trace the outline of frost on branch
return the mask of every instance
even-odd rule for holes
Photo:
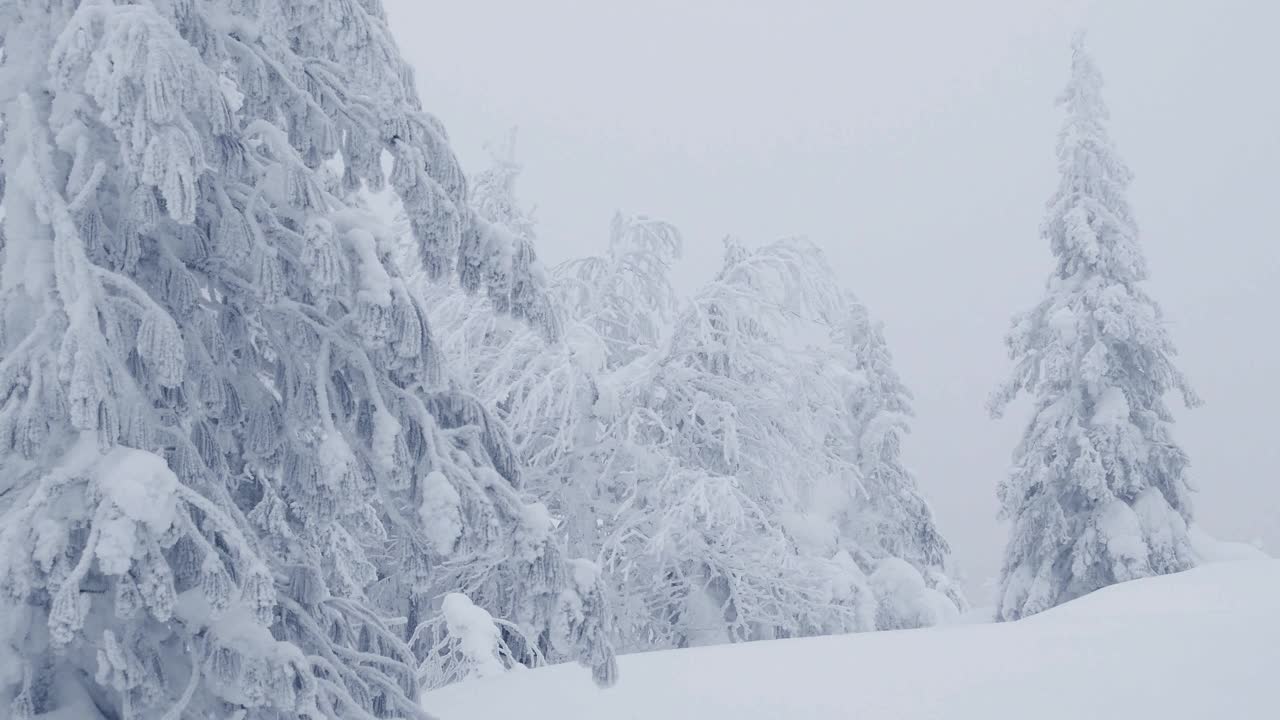
[[[644,216],[627,216],[617,212],[611,223],[608,253],[602,256],[584,258],[565,263],[556,272],[562,302],[568,311],[589,327],[603,342],[608,354],[607,362],[615,368],[632,361],[660,344],[678,309],[679,304],[669,278],[670,265],[681,256],[683,241],[677,229],[668,223]]]
[[[515,130],[504,148],[493,150],[493,166],[476,176],[469,210],[472,222],[462,237],[458,257],[458,285],[467,299],[457,298],[463,311],[473,310],[480,313],[512,317],[530,326],[546,341],[555,342],[561,334],[560,318],[548,294],[548,279],[535,251],[536,235],[532,217],[523,211],[515,197],[515,183],[523,167],[515,159]],[[486,305],[477,306],[471,296],[485,288]],[[423,273],[428,280],[432,277],[430,264],[423,262]],[[413,226],[406,206],[406,225]]]
[[[462,382],[450,381],[426,398],[449,443],[440,449],[454,459],[429,465],[439,471],[419,475],[420,515],[432,530],[423,562],[431,564],[431,572],[411,566],[408,574],[394,574],[379,582],[376,595],[387,598],[410,597],[409,604],[388,606],[408,614],[411,624],[438,611],[438,598],[448,592],[461,592],[498,620],[511,662],[527,666],[574,660],[590,667],[598,684],[612,684],[616,671],[610,635],[611,615],[598,575],[577,570],[582,561],[567,559],[548,510],[527,496],[530,469],[521,448],[528,435],[521,418],[505,417],[468,390],[474,366],[515,358],[501,352],[507,339],[531,350],[556,342],[560,332],[559,318],[542,283],[541,271],[530,275],[518,257],[524,246],[527,260],[534,261],[532,223],[522,222],[512,193],[515,167],[508,159],[478,179],[474,199],[477,217],[496,244],[462,249],[457,286],[435,285],[412,257],[409,263],[415,290],[433,310],[433,323],[445,322],[447,329],[440,340],[444,354],[462,364]],[[412,646],[424,660],[421,677],[431,685],[456,679],[447,654],[430,649],[446,639],[447,626],[435,623],[435,636],[418,638]],[[488,280],[489,291],[478,298],[467,286],[468,271]],[[549,401],[558,403],[569,387],[543,386]],[[459,337],[476,341],[473,350],[457,355]],[[504,367],[503,371],[533,375],[539,367]],[[462,482],[455,478],[454,462],[464,469]],[[415,556],[424,548],[405,548],[406,555]],[[544,426],[530,423],[528,429],[539,433]],[[481,386],[482,395],[493,386]]]
[[[511,489],[519,474],[496,426],[450,392],[425,311],[393,261],[397,235],[356,202],[357,190],[384,188],[383,155],[395,163],[390,181],[410,222],[416,253],[433,278],[458,269],[463,239],[484,228],[467,206],[467,187],[439,123],[422,111],[376,0],[84,2],[13,1],[0,6],[0,165],[3,177],[0,274],[0,615],[6,618],[0,645],[17,653],[17,669],[0,675],[0,713],[21,717],[67,711],[86,717],[380,718],[425,716],[416,703],[419,661],[409,643],[420,616],[409,612],[431,589],[460,576],[435,550],[454,534],[457,557],[489,559],[524,546],[526,504]],[[427,526],[417,509],[451,500],[438,475],[456,491],[460,528]],[[537,295],[538,272],[530,255],[516,252],[511,274],[518,298]],[[529,551],[511,589],[560,567],[547,555]],[[527,597],[560,596],[536,582]],[[574,633],[596,621],[586,611]]]
[[[572,469],[585,466],[595,434],[592,406],[605,407],[591,373],[602,369],[608,353],[591,326],[576,318],[564,326],[563,341],[548,343],[543,335],[503,318],[490,307],[469,303],[461,292],[444,292],[428,287],[423,290],[433,294],[433,319],[442,329],[441,347],[475,385],[479,396],[509,431],[522,470],[522,487],[545,501],[554,518],[542,510],[522,514],[530,527],[523,541],[538,554],[519,549],[516,556],[533,557],[549,553],[560,554],[559,544],[567,544],[571,554],[597,555],[596,508],[577,504],[586,498],[573,489],[551,492],[571,472],[575,483],[590,476]],[[532,650],[552,661],[574,657],[592,664],[600,680],[612,675],[612,625],[608,622],[606,580],[591,562],[573,560],[569,572],[556,572],[548,578],[552,593],[524,608],[510,605],[499,586],[481,576],[470,582],[478,589],[467,591],[474,601],[500,617],[515,620],[523,638],[507,632],[509,642],[518,656],[535,661]],[[531,238],[534,226],[513,197],[517,167],[508,155],[497,157],[495,167],[476,178],[476,209],[507,229]],[[584,288],[560,279],[553,288],[554,311],[568,317],[566,295]],[[606,304],[617,298],[599,295]],[[516,614],[494,608],[509,606]],[[522,652],[521,645],[532,641],[532,646]],[[508,571],[497,565],[498,577]]]
[[[498,622],[485,610],[473,604],[467,596],[459,593],[449,593],[443,598],[440,615],[421,625],[415,643],[422,643],[426,648],[424,654],[427,659],[423,666],[423,686],[431,688],[474,677],[490,677],[504,672],[517,664],[504,640]]]

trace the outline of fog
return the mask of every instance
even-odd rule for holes
[[[1280,551],[1279,363],[1280,255],[1276,211],[1280,204],[1280,42],[1280,3],[1263,0],[1111,0],[1090,3],[1017,0],[866,2],[855,0],[465,0],[386,0],[391,25],[416,72],[424,105],[443,120],[467,169],[486,163],[484,146],[518,125],[522,201],[537,208],[541,255],[550,263],[602,250],[614,209],[659,216],[682,228],[688,249],[677,278],[689,290],[718,267],[722,236],[733,234],[752,245],[803,234],[825,249],[837,270],[885,324],[901,373],[916,394],[917,419],[906,452],[953,548],[955,562],[980,602],[999,568],[1004,539],[994,494],[1026,418],[1025,401],[999,422],[986,417],[985,399],[1010,368],[1001,343],[1011,315],[1036,302],[1052,263],[1038,227],[1056,178],[1054,144],[1061,116],[1052,102],[1067,78],[1070,34],[1086,26],[1094,55],[1106,78],[1113,139],[1137,177],[1130,193],[1152,273],[1147,289],[1163,304],[1183,369],[1207,403],[1193,412],[1175,404],[1176,435],[1192,458],[1199,520],[1210,533]]]

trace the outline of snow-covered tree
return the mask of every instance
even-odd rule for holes
[[[544,498],[538,491],[545,464],[531,446],[566,445],[573,438],[572,427],[559,427],[556,414],[535,412],[544,403],[557,406],[576,397],[572,379],[546,363],[546,347],[562,347],[560,313],[545,289],[546,281],[534,248],[534,225],[515,199],[514,188],[520,169],[514,158],[514,132],[508,145],[495,152],[493,168],[477,176],[469,199],[486,236],[473,257],[486,263],[474,275],[487,285],[487,292],[478,297],[460,269],[459,283],[436,283],[415,258],[404,258],[416,292],[431,307],[433,319],[445,327],[441,344],[445,355],[456,363],[447,409],[441,408],[442,416],[453,416],[470,433],[478,431],[476,446],[497,452],[505,482],[490,484],[505,496],[502,523],[515,545],[477,546],[464,553],[454,552],[438,569],[434,591],[458,591],[498,618],[513,661],[527,666],[573,659],[589,663],[602,683],[610,681],[614,671],[607,598],[598,570],[584,559],[565,560],[563,538],[556,518],[543,503],[527,502],[525,497]],[[429,651],[425,677],[432,683],[451,676],[436,665],[450,656]],[[537,395],[491,402],[500,381],[513,392],[531,392]]]
[[[557,268],[555,273],[561,302],[570,314],[581,319],[604,341],[607,352],[606,366],[615,369],[639,358],[662,344],[679,306],[669,275],[671,264],[681,256],[683,241],[677,229],[669,223],[646,216],[632,216],[616,213],[611,224],[608,252],[602,256],[593,256],[570,261]]]
[[[1013,469],[998,489],[1003,513],[1013,524],[1002,573],[998,617],[1009,620],[1033,614],[1112,583],[1186,569],[1195,563],[1186,527],[1191,515],[1187,456],[1171,437],[1172,418],[1164,397],[1175,390],[1189,407],[1199,402],[1172,360],[1175,352],[1158,305],[1142,289],[1148,270],[1138,242],[1137,228],[1125,196],[1132,175],[1116,153],[1105,126],[1108,115],[1101,96],[1102,79],[1079,36],[1074,43],[1071,78],[1059,101],[1068,115],[1058,141],[1060,180],[1042,230],[1056,259],[1044,299],[1033,310],[1015,318],[1006,343],[1016,366],[1011,380],[992,397],[992,411],[997,415],[1021,391],[1034,400],[1034,415],[1014,455]]]
[[[894,367],[882,324],[872,320],[864,304],[850,293],[845,295],[843,312],[831,328],[832,354],[826,359],[828,373],[833,366],[847,370],[840,385],[845,405],[843,415],[849,435],[843,446],[853,452],[861,475],[860,497],[840,520],[843,532],[880,558],[898,558],[910,564],[923,578],[928,586],[942,592],[962,611],[968,603],[948,574],[949,545],[940,533],[928,503],[919,490],[917,480],[903,460],[901,442],[910,429],[912,396]]]
[[[682,310],[668,275],[682,243],[674,227],[651,218],[615,216],[606,253],[565,263],[553,270],[553,309],[564,327],[560,342],[547,343],[527,329],[446,291],[432,307],[445,354],[468,374],[487,406],[506,423],[525,466],[525,487],[548,505],[571,553],[598,556],[616,615],[616,640],[624,651],[886,627],[928,625],[946,616],[948,582],[942,572],[947,550],[909,473],[901,466],[897,442],[906,425],[907,393],[894,373],[882,337],[859,304],[843,293],[820,252],[808,243],[787,240],[753,251],[730,242],[723,271]],[[474,181],[476,210],[513,231],[532,237],[535,225],[514,197],[519,164],[505,151]],[[876,481],[863,483],[863,467]]]
[[[455,271],[464,286],[500,299],[506,311],[555,336],[529,250],[469,209],[467,185],[438,122],[422,111],[376,0],[83,2],[13,1],[0,6],[0,125],[3,129],[3,247],[0,251],[0,676],[0,707],[17,719],[55,712],[87,718],[268,717],[357,718],[424,717],[417,705],[419,626],[433,616],[430,600],[451,588],[500,587],[507,599],[502,614],[546,617],[546,640],[593,667],[605,682],[613,669],[598,577],[560,555],[544,513],[518,493],[519,471],[503,430],[472,397],[449,385],[424,311],[393,260],[396,233],[356,202],[356,190],[384,187],[383,157],[394,160],[390,182],[409,222],[426,276],[439,281]]]
[[[605,567],[617,618],[618,643],[631,650],[758,638],[764,626],[773,634],[807,634],[828,629],[854,629],[851,623],[828,625],[814,619],[801,631],[791,606],[801,605],[800,614],[818,618],[830,609],[813,564],[797,556],[794,543],[766,507],[753,500],[739,479],[707,464],[695,448],[702,438],[677,415],[686,410],[664,401],[684,397],[684,378],[697,374],[664,371],[677,304],[667,273],[679,250],[680,237],[670,225],[647,218],[616,216],[607,255],[570,262],[556,269],[554,294],[565,320],[562,342],[547,344],[520,328],[449,298],[435,307],[441,328],[446,352],[471,370],[476,387],[508,425],[527,467],[526,486],[548,504],[572,553],[596,553]],[[510,185],[486,181],[485,187],[504,187],[506,196],[486,203],[489,208],[517,208]],[[715,593],[732,593],[742,611],[730,608],[727,621]],[[488,178],[513,165],[499,162]],[[867,605],[862,615],[870,623],[875,611]],[[777,567],[788,568],[779,581]]]
[[[561,337],[551,342],[524,324],[513,322],[486,304],[470,302],[457,289],[423,284],[422,291],[430,296],[432,317],[441,329],[441,346],[461,375],[508,428],[524,467],[524,488],[547,504],[572,555],[596,556],[602,538],[612,530],[613,510],[623,497],[604,469],[613,453],[600,424],[614,412],[612,401],[620,376],[630,376],[656,348],[678,305],[668,277],[670,263],[680,255],[680,236],[673,226],[655,219],[616,214],[611,227],[609,250],[605,255],[574,260],[554,269],[547,316],[553,317]],[[516,184],[522,168],[514,156],[514,136],[492,153],[492,165],[474,177],[472,202],[479,216],[531,243],[537,235],[533,217],[518,202]]]
[[[615,414],[602,423],[613,485],[622,492],[613,532],[603,537],[601,553],[618,586],[618,617],[625,647],[666,647],[873,628],[875,604],[861,569],[836,541],[838,532],[823,508],[850,496],[858,469],[827,450],[823,427],[833,395],[812,385],[821,378],[798,360],[806,355],[788,343],[788,329],[806,318],[821,319],[835,299],[817,251],[800,243],[780,242],[752,253],[732,242],[727,248],[724,270],[676,318],[670,340],[602,385],[610,388]]]

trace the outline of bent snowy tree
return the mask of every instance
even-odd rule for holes
[[[730,242],[723,271],[683,313],[668,276],[682,242],[674,226],[649,218],[615,216],[606,254],[569,261],[556,269],[552,296],[563,323],[563,341],[551,344],[450,291],[426,287],[445,353],[469,375],[487,406],[510,426],[530,490],[561,518],[560,530],[572,552],[598,554],[612,595],[617,644],[628,651],[839,631],[933,624],[964,603],[944,574],[947,548],[897,451],[910,407],[880,333],[856,299],[842,292],[820,251],[804,242],[782,241],[753,252]],[[483,215],[523,236],[531,236],[535,225],[516,200],[513,187],[520,168],[508,152],[477,177],[474,204]],[[818,336],[831,335],[820,347],[785,347],[788,326],[810,322]]]
[[[1003,568],[997,617],[1009,620],[1036,613],[1112,583],[1187,569],[1195,562],[1186,528],[1191,516],[1186,455],[1170,436],[1172,418],[1163,398],[1169,391],[1179,391],[1189,407],[1200,402],[1171,361],[1176,352],[1163,323],[1160,307],[1141,289],[1148,272],[1125,193],[1132,175],[1116,154],[1104,124],[1108,114],[1100,94],[1102,79],[1079,37],[1073,46],[1072,77],[1060,100],[1068,115],[1057,148],[1061,178],[1042,231],[1057,261],[1044,298],[1033,310],[1015,318],[1006,342],[1016,366],[1011,380],[994,395],[991,408],[996,415],[1022,390],[1034,397],[1034,415],[1015,453],[1012,473],[999,487],[1002,512],[1013,524]]]
[[[504,298],[501,306],[551,335],[538,275],[527,271],[531,252],[469,210],[466,184],[439,124],[422,111],[376,0],[52,3],[18,0],[0,6],[0,125],[3,129],[3,239],[0,254],[0,707],[17,719],[55,712],[87,718],[268,717],[353,718],[420,717],[418,628],[447,584],[480,577],[504,585],[512,599],[500,612],[547,618],[543,637],[608,680],[614,671],[605,615],[593,574],[562,560],[538,510],[517,494],[518,470],[504,433],[467,394],[448,386],[424,311],[391,261],[395,234],[354,200],[357,190],[384,187],[383,157],[394,159],[390,182],[410,221],[423,269],[435,280],[457,271],[466,287]]]

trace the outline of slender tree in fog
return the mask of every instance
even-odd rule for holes
[[[1014,455],[1012,472],[999,487],[1002,512],[1013,524],[1002,571],[998,616],[1008,621],[1036,613],[1112,583],[1186,569],[1195,562],[1186,527],[1191,517],[1187,456],[1171,437],[1172,418],[1163,398],[1176,390],[1189,407],[1199,402],[1172,360],[1175,353],[1158,305],[1141,288],[1148,272],[1138,241],[1137,228],[1125,196],[1132,175],[1116,153],[1105,127],[1108,113],[1100,95],[1102,80],[1079,35],[1073,46],[1071,78],[1059,101],[1068,115],[1056,147],[1061,177],[1042,230],[1056,261],[1042,301],[1029,312],[1015,318],[1006,342],[1016,368],[1010,380],[991,399],[996,416],[1021,391],[1033,398],[1033,416]]]
[[[850,379],[842,384],[843,416],[852,436],[843,444],[853,452],[861,475],[859,498],[842,518],[843,532],[882,558],[897,558],[911,565],[928,586],[942,592],[962,611],[968,602],[948,574],[950,548],[937,526],[932,511],[902,453],[903,437],[910,431],[912,395],[895,368],[882,323],[874,321],[859,299],[846,293],[843,311],[831,329],[833,349],[828,359],[828,367],[847,367]],[[901,625],[910,621],[899,619],[891,624]]]
[[[389,181],[413,231],[422,270],[433,281],[454,274],[548,336],[555,336],[530,248],[469,210],[465,182],[438,122],[422,111],[376,1],[47,2],[18,0],[0,5],[0,121],[4,129],[3,243],[0,270],[0,714],[21,719],[56,712],[76,718],[279,717],[342,718],[418,717],[419,662],[437,646],[426,635],[443,589],[458,587],[505,598],[495,615],[547,619],[535,640],[592,664],[602,682],[613,676],[601,591],[591,566],[563,561],[546,511],[518,494],[519,470],[500,426],[468,395],[449,385],[423,309],[391,260],[396,234],[356,202],[357,191],[382,189],[384,155],[395,162]],[[453,602],[444,627],[477,629],[469,603]]]

